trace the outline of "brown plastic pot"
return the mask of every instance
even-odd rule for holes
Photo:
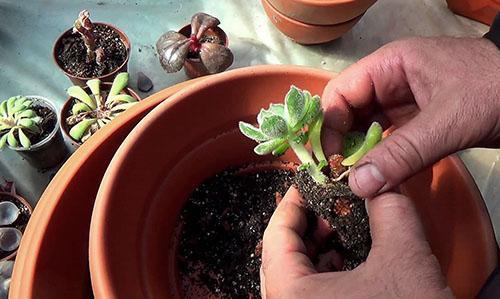
[[[300,44],[308,45],[313,44],[319,44],[329,42],[339,38],[353,28],[357,23],[361,19],[362,15],[343,23],[332,25],[315,25],[303,23],[288,17],[280,12],[269,3],[268,0],[261,0],[264,9],[270,21],[274,24],[276,28],[291,39]]]
[[[190,78],[195,78],[203,76],[210,75],[210,72],[206,68],[202,62],[200,58],[187,58],[184,63],[184,70],[186,75]],[[229,43],[228,38],[226,34],[219,26],[214,29],[208,29],[205,34],[211,36],[217,36],[224,44],[227,48]],[[180,29],[179,33],[187,37],[191,37],[191,25],[187,25]]]
[[[27,149],[9,146],[9,148],[15,151],[25,159],[34,167],[40,169],[46,169],[51,168],[61,163],[67,157],[69,153],[59,128],[60,118],[59,120],[57,110],[54,104],[49,100],[43,97],[37,96],[25,96],[33,101],[34,104],[46,107],[52,110],[57,119],[57,121],[51,133],[45,138]]]
[[[489,25],[491,25],[496,15],[500,10],[500,0],[447,0],[448,8],[455,13],[472,19],[483,23]]]
[[[127,56],[124,62],[118,67],[114,70],[108,74],[96,77],[97,78],[104,82],[112,82],[118,73],[123,72],[127,72],[128,68],[128,63],[130,58],[131,52],[131,44],[129,39],[123,31],[116,27],[110,24],[106,23],[99,22],[95,22],[94,25],[103,25],[107,26],[111,28],[119,35],[121,40],[125,46],[127,52]],[[57,57],[57,52],[61,44],[63,39],[69,36],[73,35],[72,28],[61,34],[54,44],[52,53],[54,61],[58,67],[71,81],[75,85],[84,86],[87,81],[95,77],[80,77],[72,74],[66,71],[62,66],[59,61]]]
[[[239,69],[212,76],[197,85],[178,93],[151,112],[133,130],[119,148],[108,167],[98,193],[92,217],[90,237],[90,264],[92,283],[96,298],[180,298],[183,294],[180,285],[175,253],[177,245],[176,230],[179,214],[185,201],[194,188],[204,180],[227,168],[275,158],[258,156],[253,153],[254,142],[242,136],[237,127],[238,120],[253,121],[261,108],[269,106],[269,99],[281,99],[292,84],[308,89],[314,94],[320,94],[333,74],[323,71],[306,68],[281,66],[260,66]],[[439,261],[450,287],[459,298],[469,298],[475,296],[497,263],[497,248],[489,218],[479,192],[472,179],[458,158],[449,157],[422,172],[405,185],[405,191],[418,205],[430,244]],[[292,153],[288,153],[278,160],[297,162]]]
[[[269,3],[285,16],[303,23],[315,25],[333,25],[349,21],[365,13],[377,0],[269,0]]]
[[[184,87],[191,85],[196,81],[192,80],[178,84],[154,94],[117,117],[114,121],[100,130],[70,157],[52,180],[41,197],[25,231],[17,256],[10,289],[9,298],[26,299],[36,298],[67,299],[86,299],[92,296],[88,266],[88,241],[91,215],[96,194],[103,175],[109,162],[120,144],[134,126],[154,107]]]
[[[67,138],[75,149],[82,145],[82,142],[73,139],[69,134],[70,128],[67,123],[66,120],[67,117],[71,116],[71,110],[73,106],[74,98],[69,97],[64,104],[60,112],[60,123],[61,129],[66,138]],[[132,88],[126,87],[126,93],[137,99],[138,101],[142,101],[140,97]],[[113,83],[106,82],[102,82],[101,85],[102,90],[110,90]],[[88,86],[83,89],[87,92],[91,92]]]
[[[30,205],[28,201],[19,195],[14,193],[4,192],[0,192],[0,199],[6,197],[11,199],[8,201],[15,202],[19,202],[26,207],[30,215],[32,214],[33,210],[32,206]],[[17,249],[7,256],[1,259],[0,258],[0,262],[13,259],[16,255],[18,250]]]

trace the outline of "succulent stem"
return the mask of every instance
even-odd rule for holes
[[[302,164],[307,166],[307,171],[311,176],[318,184],[325,185],[327,181],[327,177],[323,174],[316,164],[314,160],[309,152],[302,143],[298,143],[294,141],[289,141],[290,145],[299,159],[302,163]]]

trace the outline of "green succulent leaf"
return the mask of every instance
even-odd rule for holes
[[[285,109],[284,104],[270,104],[269,109],[268,109],[272,114],[280,116],[284,118],[285,118]]]
[[[39,116],[36,116],[31,118],[36,124],[41,124],[43,122],[43,118]]]
[[[21,111],[28,109],[29,106],[25,104],[20,104],[22,105],[17,105],[12,108],[11,110],[11,114],[13,115]]]
[[[290,146],[288,142],[286,142],[282,144],[274,149],[272,153],[274,156],[278,156],[282,155],[287,151]]]
[[[358,149],[362,146],[365,139],[365,134],[362,132],[354,131],[352,132],[348,132],[345,136],[343,142],[343,155],[344,157],[348,157],[355,153]]]
[[[266,155],[271,153],[285,142],[286,142],[286,139],[282,138],[276,138],[278,139],[274,139],[261,143],[254,148],[254,152],[259,155]]]
[[[90,127],[90,126],[96,122],[96,119],[85,119],[80,122],[71,128],[69,134],[74,140],[80,141]]]
[[[24,131],[20,128],[19,127],[18,132],[19,140],[22,146],[22,147],[27,149],[31,147],[31,142],[27,136],[25,135]]]
[[[319,160],[318,167],[320,170],[324,168],[324,167],[328,165],[328,162],[325,160],[321,160],[320,162]]]
[[[6,104],[7,112],[8,116],[12,116],[13,115],[12,111],[13,107],[14,109],[15,103],[19,97],[17,96],[13,97],[12,97],[7,100],[7,106]]]
[[[270,138],[263,133],[257,128],[250,124],[240,121],[239,124],[239,128],[242,134],[249,138],[258,142],[268,141]]]
[[[91,109],[95,109],[97,108],[97,104],[95,100],[90,97],[80,86],[73,86],[69,88],[68,87],[67,94],[70,96],[75,98],[88,105]]]
[[[108,95],[109,96],[107,97],[116,95],[118,94],[127,86],[129,77],[128,73],[124,72],[120,73],[115,77],[115,78],[112,84],[112,86]]]
[[[93,95],[95,96],[100,95],[100,86],[101,82],[100,80],[96,78],[97,79],[92,79],[87,81],[86,84],[90,89]]]
[[[1,102],[0,107],[0,112],[3,117],[8,117],[7,104],[7,100],[5,100]]]
[[[14,106],[15,107],[23,105],[28,106],[28,107],[32,105],[33,102],[27,98],[26,97],[18,96],[18,99],[15,101]]]
[[[312,97],[311,96],[307,102],[307,111],[303,121],[305,124],[309,125],[315,122],[322,113],[321,106],[320,97],[316,95],[316,96]]]
[[[285,98],[285,117],[290,127],[294,128],[300,124],[306,113],[306,99],[303,92],[296,87],[292,85],[290,89]]]
[[[82,102],[78,102],[74,104],[72,108],[72,115],[76,115],[82,112],[86,112],[91,111],[93,110],[86,104]]]
[[[139,101],[135,98],[127,94],[117,94],[119,95],[109,96],[108,97],[106,102],[114,102],[127,103],[131,103]]]
[[[257,121],[260,127],[262,124],[264,119],[266,118],[275,115],[270,111],[265,109],[261,109],[258,115],[257,116]]]
[[[12,128],[7,134],[7,142],[10,146],[15,147],[19,146],[18,145],[18,142],[14,134],[14,128]]]
[[[373,122],[368,130],[364,141],[361,147],[359,147],[357,151],[342,161],[341,165],[347,166],[351,166],[358,162],[362,157],[378,143],[380,142],[382,138],[383,130],[380,124],[376,122]]]
[[[29,110],[25,110],[17,114],[16,116],[18,119],[25,118],[32,118],[37,116],[34,110],[28,109]]]
[[[7,140],[8,134],[5,134],[1,136],[0,139],[0,149],[3,149],[5,146],[7,142]]]
[[[288,128],[285,119],[280,116],[276,115],[271,115],[271,116],[264,118],[264,119],[260,127],[261,131],[266,135],[272,138],[281,138],[286,136],[288,132]]]
[[[137,102],[133,102],[131,103],[126,103],[120,104],[112,108],[111,111],[114,113],[122,112],[130,108],[136,104],[137,104]]]
[[[37,124],[33,119],[29,118],[22,118],[17,121],[17,125],[18,125],[25,128],[29,129],[33,131],[36,131]]]

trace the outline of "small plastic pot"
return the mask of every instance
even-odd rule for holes
[[[25,210],[30,217],[32,215],[33,209],[31,205],[29,204],[27,200],[17,194],[13,193],[5,192],[0,192],[0,202],[4,201],[9,201],[15,204],[19,207],[19,203],[20,204],[25,207]],[[0,262],[13,259],[16,255],[17,253],[17,249],[13,251],[8,255],[0,259]],[[12,227],[19,228],[15,225],[18,220],[16,220],[12,225],[8,225],[3,227]],[[22,224],[23,226],[21,230],[24,234],[24,229],[27,224],[27,220],[26,223]],[[4,198],[9,198],[6,200],[4,200]]]
[[[119,35],[121,40],[125,46],[127,52],[127,56],[125,60],[121,65],[111,72],[107,74],[101,76],[95,77],[99,79],[104,82],[112,82],[118,73],[123,72],[127,72],[128,68],[128,63],[130,58],[131,52],[131,44],[129,39],[125,33],[121,30],[111,24],[99,22],[95,22],[94,25],[103,25],[107,26],[111,28]],[[65,38],[73,35],[72,30],[73,29],[69,29],[62,34],[61,34],[54,44],[52,53],[55,63],[58,67],[71,81],[74,85],[84,86],[87,81],[95,78],[93,77],[80,77],[72,74],[66,71],[62,66],[57,56],[58,49],[61,47],[62,41]]]
[[[73,149],[77,149],[83,143],[73,139],[69,134],[70,128],[67,123],[66,120],[67,117],[72,116],[70,111],[73,106],[73,97],[69,97],[64,104],[60,112],[60,126],[62,131],[65,136],[70,142],[73,147]],[[140,101],[141,100],[140,96],[131,88],[127,87],[125,92]],[[107,91],[111,89],[112,83],[107,82],[103,82],[101,85],[101,90]],[[89,87],[86,86],[84,89],[86,92],[90,92]]]
[[[200,58],[187,58],[184,63],[184,70],[186,75],[190,78],[195,78],[203,76],[210,75],[210,72],[206,68],[202,62]],[[217,36],[223,43],[227,48],[229,43],[228,38],[226,34],[219,26],[214,29],[208,29],[205,34],[211,36]],[[179,33],[189,38],[191,35],[191,25],[187,25],[180,29]]]
[[[50,134],[45,138],[27,149],[9,146],[9,148],[15,151],[28,161],[34,168],[43,169],[51,168],[61,163],[65,159],[66,159],[69,153],[59,128],[60,118],[59,120],[57,110],[54,104],[49,100],[40,96],[26,96],[26,98],[33,100],[33,104],[46,107],[53,111],[56,116],[56,123]]]

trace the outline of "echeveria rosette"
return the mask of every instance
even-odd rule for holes
[[[114,119],[117,116],[137,103],[137,99],[125,93],[124,90],[128,84],[128,73],[119,73],[115,78],[111,87],[107,95],[101,91],[100,85],[101,81],[97,79],[90,80],[86,83],[92,94],[88,94],[84,89],[79,86],[72,86],[67,91],[68,95],[74,98],[75,102],[71,108],[71,115],[66,120],[71,127],[69,134],[74,140],[82,142],[86,141],[91,135]]]
[[[14,96],[0,103],[0,149],[4,148],[7,144],[12,147],[17,148],[29,149],[32,144],[30,137],[40,133],[41,131],[40,125],[43,121],[42,117],[38,116],[32,108],[33,102],[27,98],[22,96]]]
[[[262,155],[272,154],[279,155],[285,153],[288,148],[292,148],[302,164],[299,166],[299,170],[306,170],[318,184],[325,184],[328,179],[322,171],[328,163],[321,144],[321,130],[324,118],[319,96],[313,96],[306,90],[301,90],[292,85],[285,98],[284,104],[271,104],[268,109],[262,109],[257,117],[258,128],[246,122],[239,122],[240,132],[259,143],[254,149],[255,153]],[[344,152],[350,154],[345,160],[344,166],[354,165],[364,154],[381,140],[382,129],[378,123],[373,123],[367,134],[367,139],[362,133],[350,134],[346,137],[346,146]],[[306,142],[310,143],[311,152],[305,147]]]
[[[162,67],[169,73],[177,72],[182,69],[184,62],[188,57],[188,53],[198,54],[201,61],[211,75],[224,71],[232,64],[234,57],[230,49],[223,45],[211,42],[203,38],[208,29],[215,29],[220,23],[219,19],[204,13],[197,13],[192,17],[191,24],[191,36],[187,37],[175,31],[169,31],[163,34],[158,40],[156,44],[156,48]]]

